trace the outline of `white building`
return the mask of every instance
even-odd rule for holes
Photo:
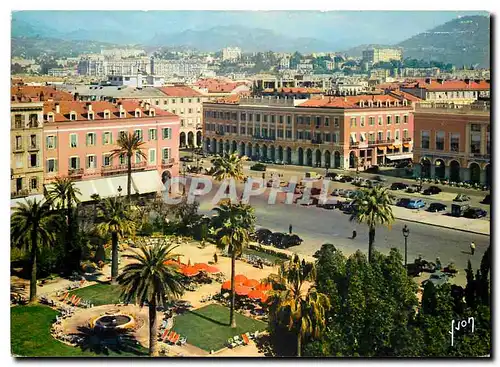
[[[227,47],[222,50],[222,60],[225,61],[236,61],[240,59],[241,57],[241,49],[238,47]]]
[[[143,75],[139,73],[135,75],[122,75],[118,76],[116,75],[112,75],[108,76],[108,83],[113,86],[123,86],[132,87],[140,89],[144,87],[159,87],[163,86],[165,82],[165,78],[163,76],[153,75]]]

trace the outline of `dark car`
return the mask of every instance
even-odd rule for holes
[[[416,193],[420,192],[420,186],[418,185],[413,185],[409,186],[406,190],[406,192],[411,193]]]
[[[421,275],[422,271],[422,269],[420,265],[418,264],[414,264],[414,263],[412,264],[407,264],[407,274],[410,276],[416,277]]]
[[[484,204],[490,205],[491,203],[491,195],[489,194],[487,194],[481,203]]]
[[[488,213],[484,210],[480,208],[470,208],[466,210],[465,211],[463,215],[463,216],[467,218],[471,218],[475,219],[483,217],[485,217],[487,214]]]
[[[268,241],[267,242],[271,245],[280,248],[283,241],[284,236],[285,238],[286,233],[278,232],[274,232],[268,237]]]
[[[436,287],[440,286],[448,282],[448,275],[444,273],[440,272],[436,272],[433,274],[431,274],[429,278],[421,282],[422,287],[423,287],[429,282],[433,283]]]
[[[438,194],[442,191],[439,187],[435,186],[430,186],[430,187],[424,190],[423,193],[425,195],[433,195]]]
[[[366,173],[375,173],[375,174],[379,172],[379,166],[375,165],[374,165],[370,167],[365,170]]]
[[[182,158],[181,156],[179,160],[185,162],[192,162],[195,160],[192,157],[188,156],[183,156]]]
[[[439,203],[431,203],[428,208],[428,211],[431,212],[438,212],[446,210],[447,206],[445,204]]]
[[[336,204],[334,203],[319,203],[318,202],[317,207],[329,210],[332,210],[336,208]]]
[[[409,185],[399,182],[394,182],[396,183],[392,183],[390,187],[391,190],[405,190],[408,186]]]
[[[410,198],[401,198],[396,202],[396,206],[403,207],[407,207],[411,200]]]
[[[250,168],[250,170],[259,171],[266,171],[266,165],[265,165],[261,163],[257,163],[253,165]]]
[[[470,197],[464,194],[458,194],[453,200],[453,201],[458,202],[465,202],[470,200]]]
[[[349,183],[347,182],[351,182],[355,179],[351,176],[343,176],[340,181],[340,182]]]
[[[298,200],[298,203],[304,206],[316,206],[318,204],[319,200],[316,198],[311,198],[305,202],[299,202]]]
[[[383,182],[387,181],[387,179],[383,177],[382,177],[379,175],[375,176],[372,179],[379,182]]]
[[[268,241],[268,240],[272,234],[272,231],[268,230],[270,229],[260,228],[262,229],[258,229],[255,233],[255,239],[260,243],[267,243]]]
[[[293,246],[297,246],[301,244],[304,241],[297,235],[292,235],[286,234],[283,238],[281,244],[281,248],[285,248],[285,249]]]

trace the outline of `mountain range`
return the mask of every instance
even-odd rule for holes
[[[204,29],[198,26],[177,32],[167,31],[179,28],[171,27],[155,28],[155,32],[140,32],[141,24],[157,16],[150,12],[130,13],[126,15],[137,22],[137,26],[131,27],[123,22],[118,15],[110,13],[102,23],[94,24],[90,27],[85,26],[86,17],[90,17],[90,12],[82,12],[81,19],[72,26],[58,24],[58,29],[47,25],[30,13],[26,15],[22,13],[13,13],[12,26],[12,37],[39,38],[55,38],[67,41],[85,41],[104,42],[116,44],[137,44],[147,49],[160,46],[175,47],[185,46],[201,51],[217,51],[228,46],[239,46],[245,52],[265,51],[310,53],[315,52],[338,51],[342,49],[341,45],[347,43],[348,35],[340,34],[324,39],[287,35],[268,29],[244,26],[226,25],[215,26]],[[402,47],[405,57],[446,62],[460,66],[464,64],[478,64],[483,67],[489,67],[490,49],[490,18],[486,16],[465,16],[454,19],[439,26],[418,34],[392,46]],[[361,45],[344,51],[351,56],[360,56],[362,50],[375,45]],[[390,44],[377,44],[377,46],[391,46]],[[15,14],[23,14],[22,17]]]

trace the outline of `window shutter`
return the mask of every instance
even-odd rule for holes
[[[49,160],[47,160],[46,163],[46,171],[48,174],[49,170]]]
[[[71,158],[68,158],[68,170],[72,169],[71,164]]]
[[[76,162],[76,168],[79,169],[80,167],[80,159],[81,158],[77,157]]]
[[[54,161],[54,168],[55,172],[58,172],[58,161],[56,158]]]
[[[58,136],[56,136],[58,135],[54,136],[54,148],[57,148],[57,144]]]

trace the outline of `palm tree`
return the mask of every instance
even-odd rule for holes
[[[55,204],[58,209],[66,209],[67,221],[67,229],[65,241],[66,248],[67,264],[70,264],[67,269],[74,269],[77,261],[79,261],[80,257],[76,255],[72,246],[74,246],[74,240],[73,235],[75,231],[73,217],[73,204],[77,205],[80,201],[78,197],[82,193],[75,185],[73,180],[68,177],[57,177],[55,182],[47,188],[46,195],[47,199]]]
[[[234,290],[235,286],[234,282],[235,272],[236,257],[242,254],[244,247],[249,243],[249,234],[254,231],[255,221],[254,208],[247,204],[240,203],[234,204],[226,202],[219,205],[215,210],[217,214],[213,218],[211,232],[215,239],[218,248],[227,249],[231,257],[231,292],[230,315],[230,324],[233,328],[237,327],[234,315],[235,295]]]
[[[135,224],[131,217],[131,213],[128,205],[121,200],[116,198],[104,198],[99,204],[97,222],[98,222],[97,227],[98,232],[103,235],[111,233],[112,239],[112,260],[111,277],[112,283],[114,283],[118,274],[118,241],[119,237],[124,237],[125,235],[134,233],[135,228]]]
[[[142,137],[136,134],[129,133],[127,134],[122,134],[119,138],[117,142],[118,148],[112,150],[111,157],[120,157],[125,156],[127,159],[127,199],[130,203],[131,196],[132,174],[132,157],[135,155],[139,155],[143,159],[147,159],[146,155],[141,151],[142,147],[145,143],[142,141]]]
[[[301,357],[302,342],[305,337],[310,336],[314,338],[319,338],[325,328],[326,322],[326,313],[331,307],[329,298],[325,295],[318,292],[314,286],[311,287],[304,293],[303,286],[305,282],[314,282],[316,277],[316,272],[314,264],[305,262],[300,260],[296,254],[287,264],[282,264],[277,275],[275,274],[270,275],[266,282],[272,284],[273,288],[270,294],[269,303],[269,320],[272,325],[280,325],[285,327],[296,334],[297,342],[297,356]]]
[[[141,243],[140,252],[135,252],[130,255],[126,255],[127,258],[136,261],[126,265],[117,279],[122,288],[122,296],[126,302],[134,302],[141,307],[147,304],[149,309],[149,355],[153,357],[156,353],[157,335],[157,323],[156,310],[158,306],[166,306],[165,301],[178,297],[183,294],[184,289],[180,282],[181,276],[176,265],[168,265],[168,261],[174,262],[179,255],[172,252],[177,246],[173,247],[163,242],[149,247]]]
[[[213,167],[214,171],[212,175],[216,181],[222,181],[228,179],[234,179],[240,181],[244,179],[243,166],[243,162],[247,160],[246,156],[241,157],[236,153],[229,154],[227,153],[223,156],[219,156],[213,159]]]
[[[36,297],[37,273],[37,254],[40,247],[53,245],[56,240],[56,235],[61,222],[61,218],[57,212],[51,210],[51,201],[44,202],[27,199],[25,203],[19,203],[19,206],[15,208],[11,218],[11,244],[18,247],[25,247],[30,254],[31,275],[30,284],[30,302],[35,301]]]
[[[384,225],[389,228],[394,221],[394,217],[391,206],[392,200],[387,190],[382,188],[375,187],[368,189],[361,189],[360,194],[355,197],[353,204],[356,209],[353,213],[350,218],[351,221],[356,221],[359,223],[366,223],[369,228],[369,249],[368,258],[370,262],[372,260],[373,248],[375,237],[375,229],[377,225]]]

